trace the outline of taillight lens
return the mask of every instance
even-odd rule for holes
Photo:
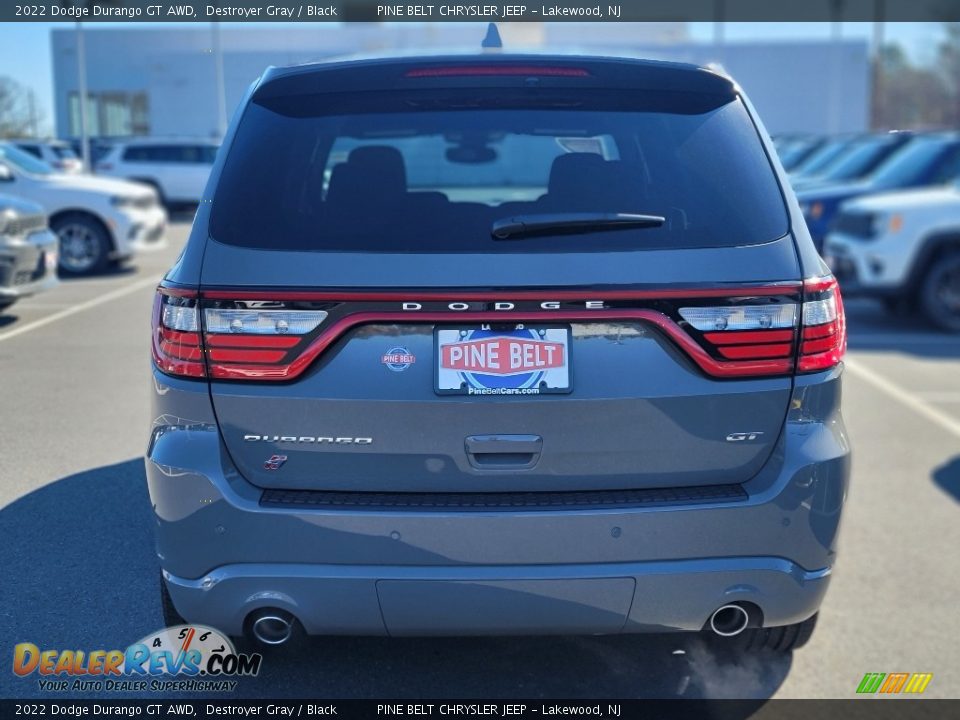
[[[702,342],[718,357],[724,361],[737,361],[729,363],[729,367],[739,370],[736,374],[741,376],[783,374],[791,371],[796,327],[798,320],[798,305],[794,302],[772,302],[760,305],[693,306],[678,308],[679,315],[692,327],[702,333]]]
[[[847,341],[845,315],[839,287],[835,278],[828,276],[807,280],[804,284],[804,297],[802,317],[802,336],[798,364],[798,372],[815,372],[832,368],[841,362],[845,354]]]
[[[302,349],[302,344],[307,337],[312,337],[329,314],[324,310],[289,309],[280,302],[263,301],[215,303],[213,307],[202,307],[195,293],[161,286],[156,295],[153,324],[153,354],[157,367],[165,373],[179,376],[248,379],[286,379],[290,365]]]
[[[282,303],[257,301],[246,307],[213,307],[204,309],[204,328],[210,377],[240,379],[285,379],[290,364],[302,349],[302,340],[314,332],[328,316],[327,311],[282,308]]]
[[[152,325],[152,347],[154,361],[159,369],[169,374],[190,377],[206,377],[206,371],[199,329],[199,314],[196,294],[192,292],[160,287],[155,298]]]

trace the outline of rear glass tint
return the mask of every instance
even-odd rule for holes
[[[381,109],[370,103],[316,102],[316,96],[254,102],[245,110],[215,192],[211,221],[211,237],[229,245],[286,250],[389,252],[484,252],[601,251],[673,247],[710,247],[755,244],[774,240],[787,233],[787,218],[779,187],[754,126],[739,99],[692,98],[686,93],[666,93],[631,105],[621,99],[589,103],[543,97],[529,107],[431,98],[429,102],[384,101]],[[496,240],[491,235],[492,224],[505,218],[560,213],[632,213],[664,216],[662,226]]]

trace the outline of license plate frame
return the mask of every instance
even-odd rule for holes
[[[549,394],[568,394],[572,392],[571,342],[572,330],[568,324],[522,323],[476,323],[434,327],[433,359],[434,392],[439,395],[457,395],[474,398],[485,397],[528,397]],[[461,353],[457,353],[453,346],[459,346]]]

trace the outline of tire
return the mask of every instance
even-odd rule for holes
[[[70,213],[57,218],[51,225],[52,230],[56,233],[59,239],[59,269],[62,274],[70,276],[78,276],[101,272],[108,266],[111,244],[109,236],[103,225],[94,217],[81,213]]]
[[[923,278],[920,290],[920,302],[926,317],[938,327],[949,332],[960,333],[960,251],[951,251],[937,259],[927,270]]]
[[[179,614],[174,605],[171,598],[165,582],[161,574],[160,581],[160,589],[162,616],[165,627],[168,627],[186,624],[186,620]]]
[[[6,299],[0,300],[0,313],[6,310],[17,302],[17,298],[12,299]]]

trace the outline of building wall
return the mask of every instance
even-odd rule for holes
[[[503,27],[506,43],[580,48],[595,53],[626,54],[698,63],[720,62],[749,94],[770,132],[852,132],[867,129],[869,104],[869,57],[865,41],[728,44],[722,47],[688,42],[684,23],[596,25],[544,24],[531,27]],[[90,106],[96,134],[127,134],[137,131],[118,105],[123,102],[145,102],[145,125],[153,135],[215,135],[218,126],[212,32],[206,27],[174,29],[84,29],[87,63],[88,92],[96,96],[111,93],[111,108]],[[311,27],[223,28],[221,37],[228,116],[264,67],[316,61],[333,56],[418,47],[443,46],[477,47],[483,30],[479,25],[354,24],[336,27],[319,24]],[[59,137],[76,134],[77,100],[76,33],[72,30],[53,30],[52,37],[56,127]]]

